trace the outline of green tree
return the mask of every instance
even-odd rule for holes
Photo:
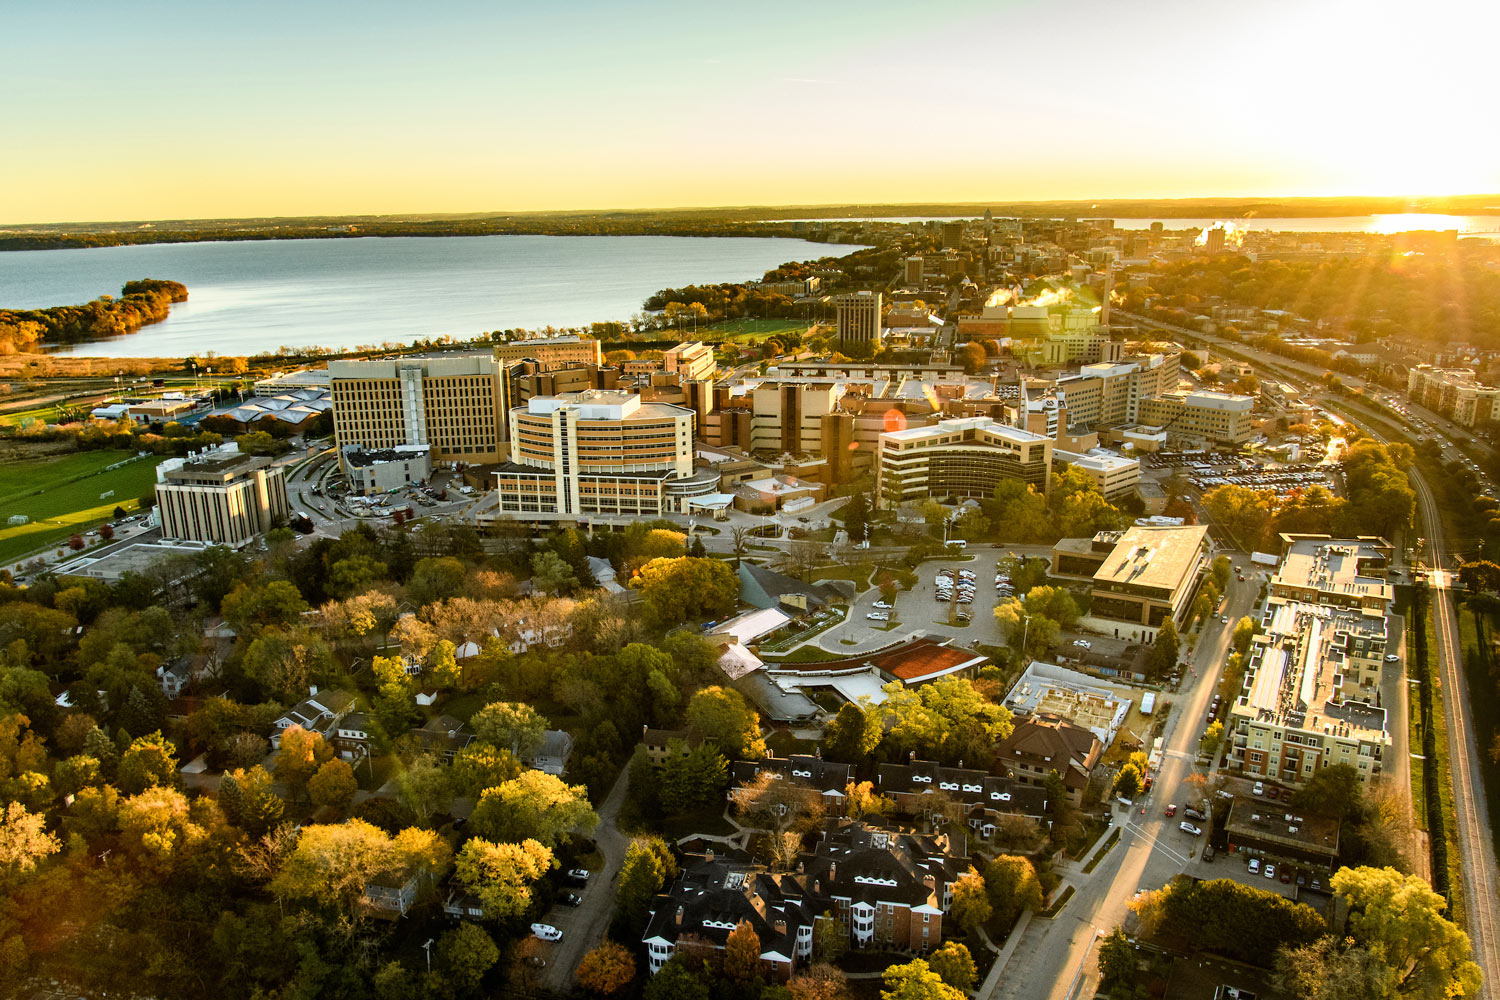
[[[531,838],[550,848],[565,834],[573,831],[588,834],[597,826],[599,818],[588,802],[586,787],[566,785],[561,779],[541,771],[529,770],[512,780],[484,791],[471,816],[470,823],[473,830],[481,836],[500,841],[517,842]]]
[[[1174,621],[1168,616],[1163,621],[1152,646],[1147,668],[1154,677],[1164,677],[1170,675],[1177,666],[1180,641]]]
[[[1256,621],[1248,616],[1242,618],[1236,623],[1232,635],[1231,644],[1233,649],[1242,656],[1247,655],[1257,629]]]
[[[534,553],[531,559],[531,570],[534,590],[539,593],[553,595],[571,592],[578,587],[579,581],[572,567],[556,553],[550,550]]]
[[[466,571],[463,562],[451,556],[423,558],[416,563],[411,576],[406,585],[407,597],[416,605],[422,607],[458,595],[465,579]]]
[[[1133,799],[1144,789],[1144,776],[1141,769],[1135,763],[1125,763],[1115,777],[1114,792],[1118,795],[1128,799]]]
[[[224,598],[220,609],[224,618],[236,632],[242,635],[268,628],[283,628],[294,624],[308,607],[295,585],[283,580],[273,580],[263,583],[245,583],[237,587]]]
[[[995,620],[1011,649],[1025,659],[1047,656],[1060,637],[1061,627],[1057,622],[1044,616],[1028,615],[1021,601],[1013,597],[998,603],[993,612]]]
[[[386,564],[364,554],[355,554],[332,564],[329,569],[327,587],[330,593],[341,599],[364,593],[377,583],[387,578],[389,571]]]
[[[464,922],[442,934],[438,939],[436,967],[446,982],[461,995],[473,994],[479,989],[484,977],[500,959],[500,950],[488,933],[476,924]]]
[[[434,815],[449,810],[454,793],[454,781],[452,771],[433,755],[424,754],[412,759],[396,777],[398,796],[401,802],[411,813],[419,825],[426,826]]]
[[[951,914],[965,932],[972,934],[976,928],[990,920],[993,911],[984,877],[972,866],[954,883],[952,891]]]
[[[1044,585],[1033,587],[1026,595],[1022,602],[1026,614],[1034,616],[1043,616],[1057,623],[1064,628],[1070,628],[1076,624],[1081,613],[1073,597],[1065,588]]]
[[[305,696],[312,682],[328,675],[332,668],[332,655],[327,645],[322,639],[303,628],[285,629],[268,627],[251,642],[242,661],[242,669],[248,677],[288,702],[294,702]]]
[[[516,702],[494,702],[487,705],[474,715],[469,724],[480,740],[493,746],[506,749],[519,760],[530,760],[543,745],[549,722],[528,704]]]
[[[866,759],[879,745],[882,735],[881,727],[872,713],[867,712],[856,703],[846,702],[824,729],[824,752],[832,760],[856,764]]]
[[[505,919],[522,915],[530,906],[533,898],[532,885],[557,865],[552,851],[536,841],[528,839],[520,843],[496,843],[475,836],[467,841],[457,855],[455,866],[456,876],[465,887],[481,900],[487,919]]]
[[[667,815],[676,815],[721,801],[729,779],[727,761],[714,745],[706,742],[689,749],[673,739],[669,745],[669,753],[659,772],[659,804]]]
[[[686,713],[689,729],[704,740],[712,743],[731,759],[752,759],[764,755],[765,749],[760,733],[759,716],[736,690],[715,685],[702,689],[689,701]]]
[[[675,861],[666,843],[658,837],[635,838],[627,848],[618,879],[616,893],[617,917],[625,927],[637,932],[645,927],[651,904],[657,894],[677,872]]]
[[[931,971],[937,974],[945,984],[958,990],[967,992],[972,989],[977,978],[977,969],[976,964],[968,948],[963,944],[950,939],[930,955],[928,961]]]
[[[477,801],[484,790],[501,784],[518,776],[523,768],[510,752],[477,740],[454,756],[451,772],[454,793]]]
[[[178,765],[173,745],[159,731],[135,739],[121,756],[116,783],[121,791],[128,794],[137,793],[147,788],[160,785],[174,787],[178,780]]]
[[[1300,809],[1306,809],[1346,820],[1360,816],[1365,808],[1363,785],[1358,772],[1351,764],[1335,764],[1320,768],[1294,795],[1293,802]]]
[[[908,963],[886,967],[882,977],[884,988],[881,993],[882,1000],[966,1000],[966,994],[944,982],[942,978],[931,969],[927,961],[916,959]]]
[[[1421,877],[1389,869],[1343,868],[1332,877],[1330,887],[1350,906],[1349,931],[1354,940],[1368,950],[1373,960],[1383,967],[1397,995],[1430,999],[1478,996],[1481,980],[1480,969],[1472,959],[1469,937],[1443,914],[1447,902]]]
[[[677,558],[654,559],[644,565],[630,585],[640,591],[647,619],[660,626],[674,625],[699,616],[721,616],[732,610],[738,601],[739,581],[733,569],[719,559],[699,559],[685,556]]]
[[[1010,927],[1025,909],[1036,910],[1042,906],[1044,893],[1034,865],[1028,858],[1012,855],[999,855],[985,867],[983,875],[990,902],[995,916],[1003,927]]]
[[[673,956],[648,982],[643,992],[643,1000],[710,1000],[709,985],[700,976],[689,970],[681,958]]]
[[[1239,548],[1253,549],[1264,547],[1271,519],[1275,496],[1273,492],[1229,484],[1214,488],[1203,496],[1202,505],[1212,521],[1224,530]]]
[[[253,837],[263,836],[281,821],[285,805],[274,789],[272,777],[263,766],[256,765],[248,769],[236,769],[225,773],[220,781],[218,792],[219,804],[227,820]]]
[[[1137,959],[1135,950],[1121,928],[1117,928],[1103,939],[1099,945],[1098,964],[1100,977],[1099,992],[1111,996],[1132,994],[1138,982]]]
[[[314,775],[308,780],[307,791],[312,804],[339,809],[347,809],[358,789],[358,784],[350,765],[341,759],[334,758],[322,764]]]

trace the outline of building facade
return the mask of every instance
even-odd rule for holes
[[[168,460],[157,467],[156,499],[163,539],[187,540],[241,547],[287,518],[290,512],[283,470],[272,466],[269,457],[241,455],[233,443],[200,455]]]
[[[1153,641],[1162,624],[1170,617],[1178,627],[1182,624],[1209,560],[1210,546],[1207,526],[1158,527],[1134,526],[1120,534],[1092,578],[1092,595],[1089,616],[1090,624],[1102,631],[1112,630],[1115,636],[1138,642]]]
[[[490,354],[456,354],[388,360],[334,361],[329,366],[336,438],[340,446],[355,445],[368,449],[385,449],[403,445],[428,445],[433,462],[456,461],[472,464],[495,463],[505,458],[507,430],[505,420],[510,391],[503,367]]]
[[[864,290],[833,296],[835,306],[838,340],[841,347],[867,347],[871,349],[878,346],[881,334],[883,293]]]
[[[655,516],[670,510],[683,510],[694,479],[693,452],[694,412],[678,405],[642,402],[638,394],[616,391],[592,391],[555,397],[538,397],[511,411],[512,461],[502,464],[496,473],[500,513],[566,519],[588,514]],[[708,493],[717,489],[717,476],[707,488]]]
[[[1252,418],[1254,397],[1206,391],[1172,392],[1141,400],[1138,409],[1140,423],[1161,428],[1167,432],[1169,440],[1217,445],[1238,446],[1249,440],[1253,433]]]
[[[883,433],[880,437],[876,490],[879,506],[889,508],[930,498],[990,498],[1001,479],[1014,479],[1033,485],[1040,494],[1048,491],[1054,444],[1049,438],[1002,424],[986,417],[944,419],[933,425]]]
[[[537,361],[543,370],[558,367],[571,367],[581,365],[603,365],[602,347],[599,341],[591,338],[575,336],[559,336],[540,338],[529,338],[499,343],[494,346],[492,357],[503,366],[513,362],[528,360]]]
[[[692,342],[680,344],[663,352],[663,371],[670,373],[676,373],[684,380],[701,380],[711,377],[718,368],[712,348],[700,342]]]

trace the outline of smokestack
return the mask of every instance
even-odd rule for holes
[[[1108,331],[1110,324],[1111,301],[1114,282],[1114,262],[1112,258],[1107,264],[1106,269],[1103,301],[1100,319],[1100,325]]]

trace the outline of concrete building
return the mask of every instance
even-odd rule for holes
[[[1124,457],[1103,449],[1091,449],[1084,453],[1054,449],[1053,454],[1054,463],[1059,466],[1073,468],[1083,472],[1106,498],[1114,499],[1128,495],[1135,489],[1140,480],[1140,465],[1138,460]]]
[[[538,362],[544,371],[556,367],[572,367],[580,365],[590,365],[599,366],[603,364],[602,348],[599,340],[573,335],[526,338],[496,344],[493,349],[493,358],[503,366],[513,362],[532,360]]]
[[[856,292],[837,295],[833,297],[836,313],[838,340],[841,348],[862,347],[872,350],[879,345],[881,335],[883,295],[879,292],[863,290]]]
[[[504,420],[510,398],[504,368],[488,353],[411,357],[392,360],[336,361],[329,363],[336,438],[340,446],[357,445],[367,449],[386,449],[401,445],[428,445],[433,462],[495,463],[505,458],[507,430]]]
[[[621,391],[591,391],[557,397],[537,397],[510,412],[513,461],[502,464],[496,473],[500,513],[569,519],[586,514],[656,516],[669,510],[686,511],[689,497],[718,491],[718,475],[708,474],[697,493],[693,456],[694,412],[671,404],[643,403],[638,394]]]
[[[663,355],[663,371],[670,373],[678,373],[683,380],[700,380],[708,378],[713,375],[717,367],[712,348],[700,342],[685,342],[665,351]]]
[[[1100,631],[1135,642],[1151,642],[1168,616],[1181,626],[1209,560],[1210,546],[1207,526],[1160,527],[1136,526],[1119,533],[1103,533],[1094,540],[1104,544],[1117,534],[1111,549],[1093,575],[1090,613],[1085,622]]]
[[[1368,536],[1352,539],[1334,539],[1324,535],[1283,534],[1282,539],[1282,563],[1270,582],[1270,596],[1284,600],[1358,609],[1374,614],[1384,614],[1394,597],[1394,591],[1386,576],[1394,548],[1383,538]]]
[[[366,496],[392,491],[430,478],[432,470],[430,446],[422,445],[401,445],[387,449],[371,450],[361,448],[357,445],[345,445],[341,450],[341,460],[347,476],[351,491]]]
[[[1134,700],[1097,678],[1056,664],[1033,661],[1005,696],[1004,703],[1017,717],[1057,718],[1089,731],[1106,747],[1112,744],[1129,714]]]
[[[752,405],[750,451],[777,454],[822,454],[823,419],[833,413],[844,393],[843,385],[831,381],[810,383],[788,382],[767,383],[756,386],[750,393]]]
[[[1252,422],[1254,397],[1201,390],[1190,392],[1172,392],[1141,400],[1138,409],[1140,422],[1165,430],[1169,440],[1203,444],[1237,446],[1249,440],[1253,433]]]
[[[1421,364],[1409,370],[1407,391],[1410,398],[1429,409],[1443,414],[1462,426],[1473,427],[1500,419],[1500,388],[1485,386],[1479,382],[1475,372],[1470,369],[1445,369],[1426,364]]]
[[[885,509],[930,498],[990,498],[1000,479],[1016,479],[1030,484],[1044,494],[1049,487],[1053,442],[1048,438],[982,417],[944,419],[935,424],[881,434],[876,487],[877,503]]]
[[[1381,773],[1391,744],[1385,708],[1381,704],[1381,682],[1388,637],[1384,614],[1272,597],[1249,655],[1243,687],[1230,706],[1226,737],[1230,761],[1247,775],[1296,784],[1309,781],[1320,768],[1340,763],[1353,767],[1363,783]]]
[[[287,518],[290,511],[282,468],[272,466],[270,457],[241,455],[236,444],[231,444],[182,459],[170,459],[158,465],[155,493],[163,540],[187,540],[241,547]]]

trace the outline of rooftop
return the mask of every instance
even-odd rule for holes
[[[1177,527],[1134,526],[1126,530],[1094,576],[1095,585],[1126,585],[1173,591],[1190,580],[1198,565],[1206,545],[1208,528],[1202,525]]]
[[[1394,590],[1384,577],[1391,550],[1388,542],[1376,538],[1332,539],[1322,536],[1284,536],[1285,552],[1282,564],[1272,582],[1273,588],[1281,586],[1310,589],[1321,593],[1355,597],[1379,598],[1388,602],[1394,598]]]

